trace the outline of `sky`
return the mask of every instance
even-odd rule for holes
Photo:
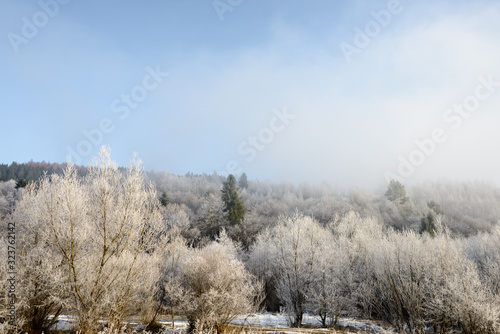
[[[415,1],[407,0],[371,1],[293,0],[102,0],[1,0],[0,5],[0,143],[0,163],[38,161],[67,162],[88,166],[104,144],[110,147],[113,160],[126,167],[136,152],[146,170],[162,170],[177,174],[194,173],[247,174],[250,179],[318,183],[325,182],[338,187],[374,188],[394,178],[406,184],[436,179],[489,181],[500,185],[500,42],[500,3],[496,1]]]

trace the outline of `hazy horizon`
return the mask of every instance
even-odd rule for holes
[[[250,179],[316,184],[325,182],[341,189],[354,188],[375,189],[393,177],[408,185],[428,180],[480,180],[500,184],[500,155],[495,154],[500,138],[499,131],[500,75],[497,64],[500,54],[498,40],[500,4],[494,1],[361,1],[273,2],[241,0],[189,1],[149,1],[147,5],[132,1],[82,2],[63,0],[18,1],[8,0],[0,4],[0,30],[3,35],[0,57],[0,83],[3,93],[0,163],[37,161],[64,162],[70,157],[75,164],[88,165],[103,144],[110,146],[112,158],[121,166],[126,166],[136,151],[146,170],[165,171],[180,175],[188,173],[247,174]]]

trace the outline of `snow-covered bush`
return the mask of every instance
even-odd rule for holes
[[[160,315],[167,313],[171,314],[172,325],[174,325],[174,316],[175,312],[179,307],[184,295],[183,288],[180,281],[181,261],[188,249],[186,245],[186,241],[181,235],[181,229],[177,227],[173,227],[165,235],[155,251],[155,256],[160,257],[154,262],[157,271],[156,275],[156,280],[150,280],[148,285],[144,285],[141,295],[142,302],[140,306],[140,313],[142,321],[149,329],[154,326],[158,326],[157,320]]]
[[[260,288],[252,275],[247,272],[243,264],[237,257],[237,249],[224,231],[218,241],[214,241],[203,248],[191,249],[183,256],[180,275],[181,286],[184,292],[183,301],[180,306],[188,318],[191,330],[202,332],[213,330],[218,333],[222,332],[230,321],[238,315],[247,313],[253,310],[255,306],[255,299],[259,294]]]
[[[372,316],[375,296],[376,291],[373,282],[374,265],[372,256],[373,250],[379,248],[379,242],[384,236],[382,225],[375,218],[369,217],[362,217],[356,212],[350,211],[343,216],[333,227],[334,234],[337,239],[337,244],[342,254],[347,254],[350,266],[350,274],[346,277],[350,286],[350,290],[351,303],[348,311],[351,316],[356,316],[360,315],[368,318]]]
[[[275,287],[278,298],[291,319],[291,323],[295,326],[301,326],[303,314],[309,312],[320,315],[325,325],[328,320],[334,322],[349,303],[350,292],[345,282],[349,279],[349,259],[340,250],[331,232],[323,227],[311,218],[297,213],[287,216],[282,216],[275,227],[265,231],[258,237],[246,264],[254,274]]]
[[[323,327],[336,325],[341,315],[346,311],[352,308],[353,298],[352,300],[353,277],[348,253],[344,251],[340,240],[331,238],[327,233],[327,239],[324,246],[324,250],[314,267],[312,280],[307,295],[306,310],[310,313],[319,316],[322,322]]]
[[[424,305],[425,317],[430,326],[446,330],[459,327],[464,333],[480,333],[491,334],[500,332],[500,305],[498,297],[481,280],[477,268],[473,262],[467,258],[464,252],[463,239],[452,240],[446,233],[437,238],[427,239],[422,248],[430,253],[428,261],[424,283],[426,293],[426,301]]]
[[[44,177],[27,191],[18,210],[17,222],[27,233],[35,248],[25,247],[22,255],[25,266],[22,279],[33,282],[33,290],[38,291],[44,303],[52,302],[52,295],[57,306],[61,305],[59,299],[68,297],[68,308],[75,310],[78,317],[78,329],[86,333],[94,333],[96,320],[103,317],[118,328],[123,317],[135,310],[142,287],[157,279],[154,253],[156,244],[163,235],[156,191],[144,182],[140,163],[136,159],[125,172],[121,172],[110,159],[109,149],[103,148],[99,158],[90,168],[87,176],[83,179],[77,177],[76,169],[69,166],[62,176],[54,175]],[[33,306],[29,294],[25,294],[19,304]]]
[[[500,226],[498,226],[490,233],[482,233],[473,237],[471,237],[465,240],[466,246],[466,254],[477,266],[481,279],[495,296],[500,296]]]
[[[372,249],[374,276],[374,289],[376,293],[373,300],[374,310],[377,316],[384,318],[399,330],[407,328],[412,332],[422,332],[425,325],[424,309],[425,293],[423,281],[426,276],[426,267],[429,263],[428,258],[429,253],[422,246],[421,238],[413,232],[398,233],[389,231],[389,234],[380,239],[376,247]]]
[[[500,324],[498,299],[493,296],[480,279],[474,263],[466,258],[461,246],[462,240],[452,240],[446,232],[434,238],[418,235],[413,232],[397,232],[389,231],[371,251],[373,258],[374,288],[376,292],[373,300],[374,314],[387,320],[398,330],[407,330],[417,333],[423,333],[426,328],[447,332],[458,330],[468,333],[498,333]]]

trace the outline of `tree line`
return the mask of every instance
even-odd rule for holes
[[[32,182],[37,180],[45,174],[62,174],[67,166],[67,162],[62,164],[57,163],[37,162],[31,161],[27,163],[22,163],[12,162],[10,165],[6,164],[0,164],[0,181],[6,182],[7,181],[13,180],[17,183],[20,183],[23,188],[28,182]],[[84,176],[87,172],[87,168],[82,166],[75,166],[80,176]]]
[[[377,194],[356,190],[346,194],[333,191],[329,186],[278,184],[248,180],[246,176],[192,175],[178,176],[162,172],[144,172],[137,158],[127,169],[118,168],[110,157],[109,149],[103,148],[99,158],[81,175],[78,168],[67,164],[61,173],[47,174],[21,188],[13,180],[0,183],[0,217],[5,225],[9,222],[16,225],[18,280],[16,286],[17,327],[27,331],[46,331],[61,314],[76,314],[77,328],[86,333],[98,332],[100,320],[106,320],[108,327],[121,328],[128,317],[140,315],[142,322],[151,330],[157,329],[159,316],[165,314],[184,314],[192,330],[222,332],[235,316],[262,309],[270,311],[285,310],[292,325],[300,327],[305,313],[317,315],[325,326],[335,326],[340,317],[348,316],[386,320],[398,331],[446,333],[452,331],[467,333],[496,333],[500,331],[500,229],[498,225],[498,188],[481,183],[429,183],[408,189],[395,180]],[[2,303],[6,306],[6,268],[2,267]]]

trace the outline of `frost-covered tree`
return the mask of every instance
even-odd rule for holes
[[[61,266],[66,284],[65,289],[58,292],[61,297],[67,294],[71,297],[71,308],[75,309],[78,316],[78,328],[86,333],[94,333],[97,319],[106,318],[110,324],[119,326],[123,317],[133,311],[142,286],[154,278],[150,273],[156,244],[162,232],[161,219],[156,191],[144,182],[140,162],[134,159],[132,165],[123,173],[119,171],[115,163],[111,162],[109,149],[103,147],[99,157],[89,169],[88,175],[83,179],[78,177],[75,168],[69,165],[62,176],[55,175],[43,177],[37,185],[30,188],[23,199],[23,214],[20,223],[35,227],[39,232],[39,238],[45,242],[42,248],[47,254],[55,254],[52,266]]]
[[[162,207],[161,211],[166,227],[170,229],[178,229],[183,237],[192,242],[197,242],[200,237],[200,231],[198,227],[193,225],[190,218],[190,211],[185,204],[170,204],[166,207]]]
[[[191,329],[201,332],[206,330],[218,333],[222,332],[230,321],[238,315],[250,312],[255,306],[255,298],[259,293],[260,289],[253,276],[247,272],[243,264],[237,257],[237,249],[224,231],[219,239],[202,248],[189,250],[182,259],[180,283],[184,293],[181,308],[188,318]]]
[[[152,264],[157,266],[156,280],[151,280],[149,285],[143,285],[144,289],[141,297],[143,301],[140,306],[140,311],[143,323],[147,325],[147,330],[153,330],[160,326],[157,322],[158,317],[166,312],[170,314],[173,327],[175,310],[179,308],[183,298],[184,292],[180,282],[181,260],[187,251],[186,241],[181,235],[179,228],[173,226],[165,235],[161,237],[162,242],[158,244],[155,254],[159,259]]]
[[[376,291],[373,283],[373,278],[374,266],[372,253],[378,246],[379,242],[384,236],[382,225],[375,218],[369,217],[361,217],[358,213],[350,211],[342,217],[334,227],[334,233],[338,241],[340,251],[348,256],[351,270],[349,278],[350,292],[352,301],[349,310],[351,315],[360,315],[366,317],[372,317],[373,313],[373,303]]]
[[[423,282],[425,275],[425,268],[427,260],[426,254],[420,246],[422,241],[414,232],[396,233],[391,233],[387,236],[380,239],[377,248],[371,249],[374,263],[374,271],[376,295],[373,301],[375,313],[390,322],[399,330],[407,328],[412,332],[422,333],[425,326],[424,308],[425,294]]]
[[[327,235],[325,239],[324,249],[320,258],[318,258],[314,268],[313,280],[307,294],[307,311],[320,317],[323,327],[336,325],[342,313],[352,307],[353,300],[351,296],[352,288],[353,276],[348,255],[342,244],[342,240],[331,236]]]
[[[13,180],[4,182],[0,182],[0,219],[7,216],[11,212],[19,198],[22,193],[22,189],[16,189],[16,182]]]
[[[17,303],[17,327],[29,331],[47,331],[56,320],[66,306],[70,304],[69,288],[64,268],[64,260],[49,244],[48,240],[43,237],[42,227],[35,224],[21,224],[25,221],[17,213],[11,222],[17,222],[17,261],[16,265],[17,273],[16,291]],[[17,212],[21,213],[21,206]]]
[[[208,236],[210,239],[215,240],[216,236],[220,233],[220,229],[225,226],[227,221],[225,212],[224,211],[224,204],[221,198],[212,193],[207,193],[204,198],[203,203],[199,211],[200,227],[202,234]]]
[[[466,240],[466,248],[465,250],[468,258],[472,260],[476,264],[481,279],[494,296],[500,296],[500,226],[498,226],[490,233],[482,233]]]
[[[294,326],[301,327],[303,315],[307,310],[309,298],[313,293],[313,286],[321,277],[322,267],[317,265],[323,256],[328,257],[327,248],[331,243],[331,233],[322,227],[311,218],[297,213],[290,216],[282,216],[277,226],[264,232],[257,240],[250,256],[249,265],[257,272],[262,270],[255,264],[259,258],[266,257],[271,269],[277,276],[274,283],[277,295],[289,315]]]
[[[280,272],[276,263],[276,257],[270,255],[270,251],[268,245],[270,245],[272,241],[272,236],[269,229],[263,231],[256,236],[256,240],[249,253],[248,258],[245,264],[251,274],[252,273],[256,277],[258,281],[262,282],[265,295],[264,305],[267,311],[272,311],[274,312],[279,310],[280,302],[277,296],[276,285],[277,287],[277,281],[280,276]]]
[[[169,236],[170,240],[168,246],[164,248],[162,255],[162,266],[160,282],[161,291],[160,300],[164,310],[168,310],[171,316],[172,327],[175,327],[174,318],[174,310],[180,306],[183,300],[184,293],[184,289],[181,282],[181,268],[183,256],[187,253],[186,241],[180,235],[177,231],[172,231]]]
[[[445,233],[440,236],[428,241],[432,245],[424,245],[425,249],[430,249],[430,262],[427,267],[426,281],[427,291],[429,291],[428,300],[426,304],[426,320],[430,322],[432,326],[449,330],[445,327],[455,327],[466,333],[498,333],[500,329],[500,304],[498,296],[488,289],[488,285],[481,282],[476,266],[465,256],[463,247],[462,240],[453,240]]]
[[[434,238],[419,235],[413,232],[400,233],[391,231],[370,250],[373,257],[374,286],[376,293],[373,299],[374,314],[389,321],[397,329],[401,331],[406,329],[414,333],[424,333],[427,328],[433,328],[434,332],[443,333],[458,331],[465,333],[496,333],[500,329],[499,306],[498,299],[482,284],[473,262],[467,259],[462,249],[461,240],[453,240],[445,233],[438,235]]]

